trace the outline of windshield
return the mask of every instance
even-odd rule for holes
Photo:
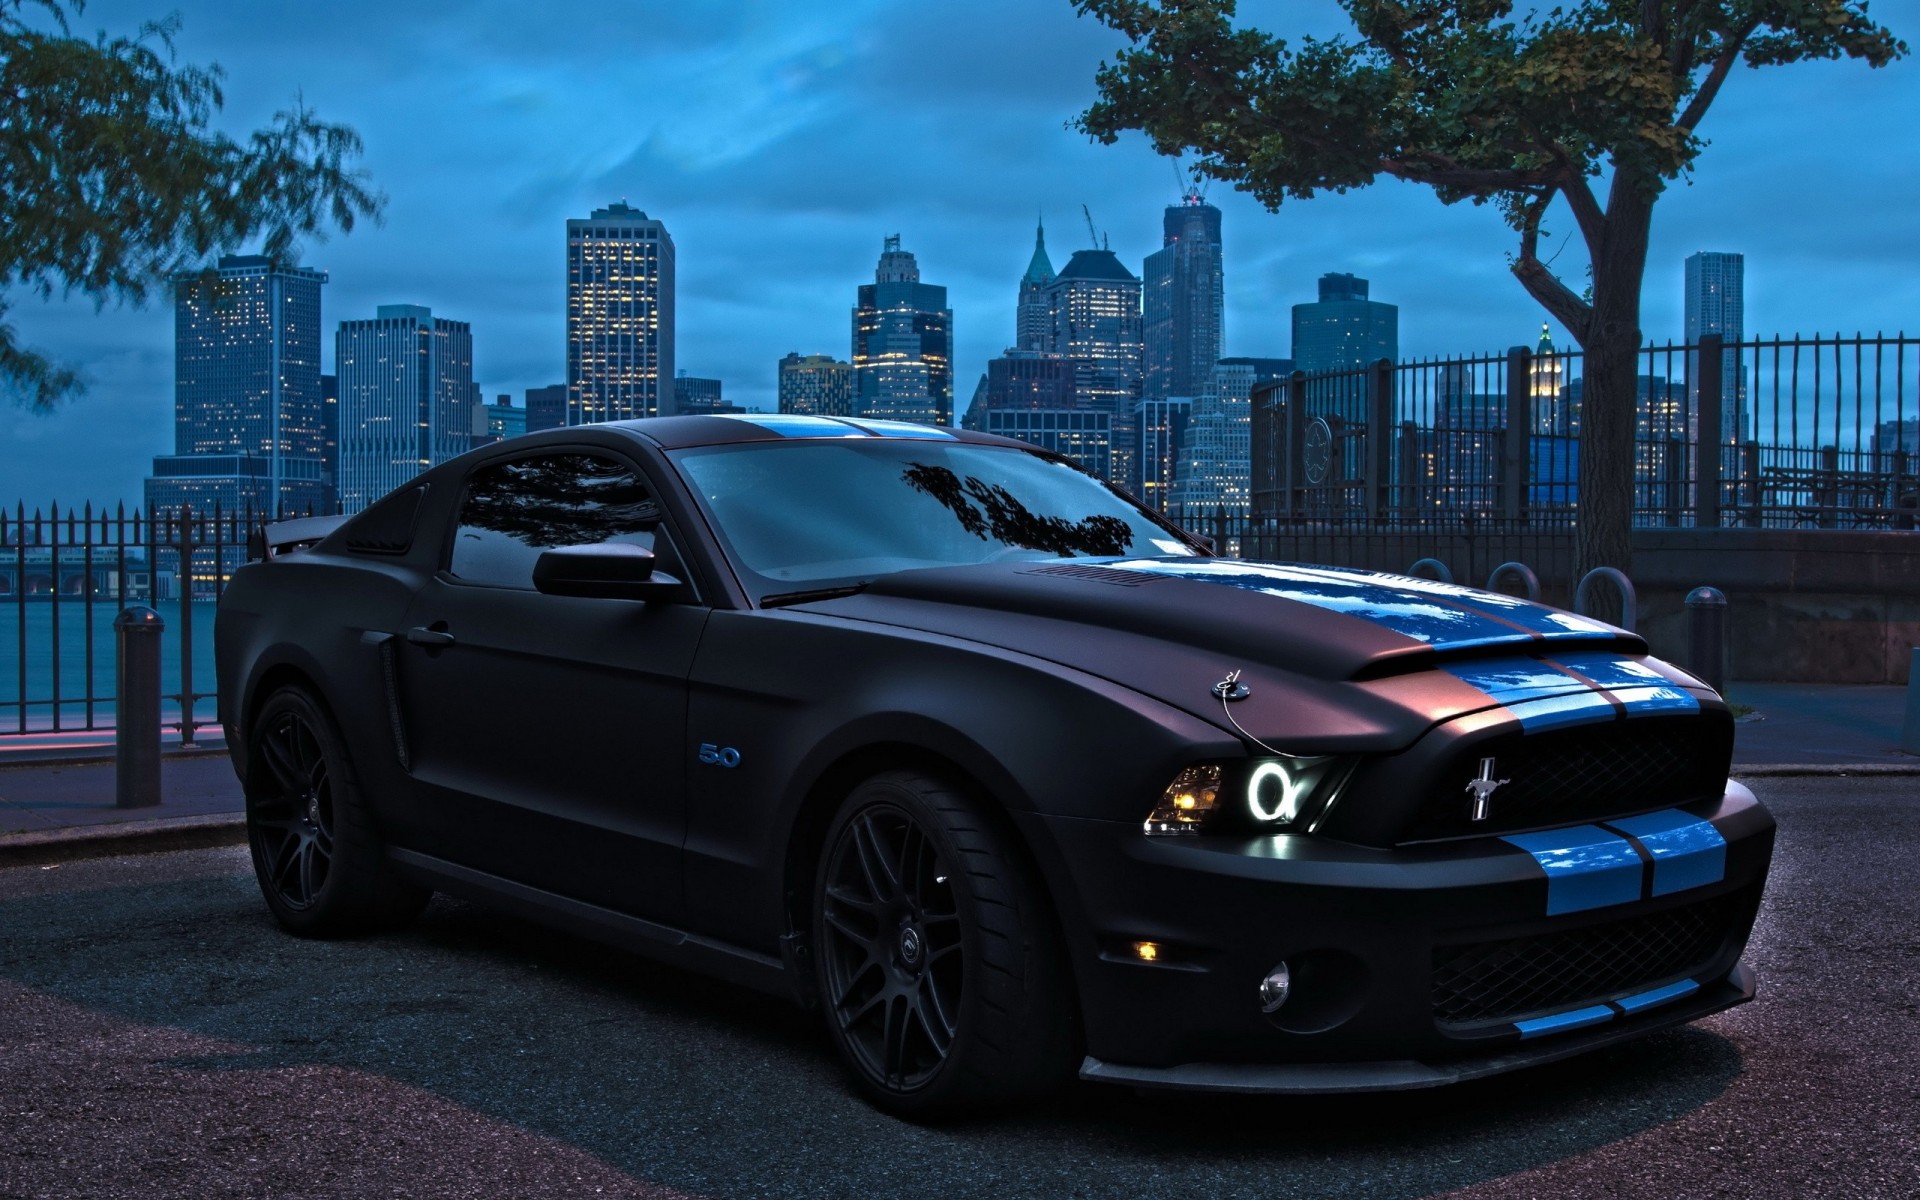
[[[911,440],[849,438],[757,442],[683,450],[671,455],[703,501],[744,582],[760,597],[863,583],[880,574],[915,568],[969,564],[1007,558],[1190,555],[1196,552],[1178,533],[1076,466],[1015,448]]]

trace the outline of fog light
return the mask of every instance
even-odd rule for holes
[[[1270,1014],[1276,1012],[1286,1003],[1290,990],[1290,975],[1288,965],[1282,961],[1260,982],[1259,991],[1262,1012]]]
[[[1160,956],[1160,948],[1158,944],[1150,941],[1135,942],[1132,948],[1136,957],[1142,962],[1153,962],[1158,960]]]

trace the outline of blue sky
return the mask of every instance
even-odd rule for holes
[[[1132,268],[1158,245],[1160,209],[1176,197],[1174,170],[1136,137],[1104,148],[1065,127],[1092,98],[1092,72],[1120,42],[1062,0],[851,0],[830,5],[708,0],[565,3],[183,2],[179,58],[227,69],[226,128],[250,130],[297,97],[366,138],[365,164],[390,199],[384,225],[308,246],[303,262],[331,272],[323,303],[329,366],[333,325],[388,303],[419,303],[474,326],[476,374],[488,397],[562,379],[563,221],[620,198],[665,221],[678,246],[678,365],[720,379],[734,402],[772,407],[776,360],[788,351],[848,356],[854,287],[870,278],[884,235],[898,233],[955,309],[957,402],[1012,335],[1016,281],[1031,251],[1035,212],[1044,212],[1055,266],[1088,242],[1081,204]],[[1851,63],[1736,72],[1702,131],[1712,140],[1691,180],[1674,185],[1657,208],[1644,300],[1649,339],[1679,338],[1683,257],[1700,248],[1746,253],[1748,335],[1920,326],[1920,167],[1905,114],[1920,112],[1920,67],[1908,59],[1879,72]],[[1229,354],[1288,355],[1289,305],[1312,298],[1318,274],[1348,270],[1371,279],[1374,298],[1399,305],[1403,356],[1493,351],[1534,338],[1542,315],[1505,270],[1514,241],[1492,209],[1441,205],[1426,190],[1392,183],[1267,211],[1216,184],[1208,197],[1224,210]],[[91,390],[48,418],[0,407],[0,498],[135,501],[151,455],[172,450],[172,312],[15,297],[13,314],[29,342],[85,369]],[[1271,0],[1241,5],[1244,20],[1289,37],[1340,32],[1344,20],[1333,0]],[[91,0],[77,28],[125,31],[168,11],[164,0]],[[1906,5],[1874,6],[1909,42],[1920,43],[1920,18]],[[1561,262],[1578,286],[1580,254],[1570,246]]]

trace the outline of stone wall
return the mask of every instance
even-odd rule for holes
[[[1685,596],[1692,588],[1708,584],[1726,593],[1730,603],[1729,679],[1848,683],[1907,683],[1912,649],[1920,644],[1920,532],[1826,530],[1636,530],[1633,578],[1639,598],[1639,628],[1658,655],[1686,665],[1690,646]]]

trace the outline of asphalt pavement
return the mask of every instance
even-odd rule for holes
[[[1920,790],[1909,777],[1756,778],[1782,826],[1775,867],[1749,956],[1762,990],[1754,1003],[1636,1043],[1503,1078],[1418,1094],[1301,1100],[1152,1096],[1082,1085],[1044,1109],[953,1128],[920,1128],[877,1114],[854,1096],[814,1019],[780,1003],[442,898],[408,931],[350,942],[300,941],[273,926],[238,848],[63,861],[0,871],[0,1197],[264,1196],[1157,1197],[1329,1196],[1910,1197],[1920,1193],[1920,891],[1911,884],[1920,842]]]

